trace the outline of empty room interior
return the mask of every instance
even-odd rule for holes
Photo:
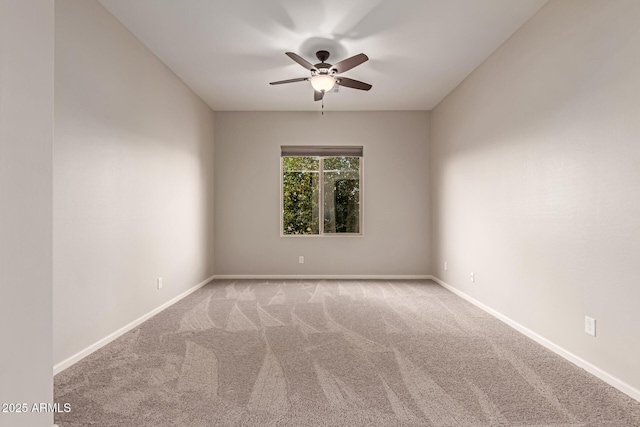
[[[640,426],[640,3],[636,0],[316,0],[241,0],[234,2],[187,0],[1,0],[0,15],[0,324],[0,426],[344,426]]]

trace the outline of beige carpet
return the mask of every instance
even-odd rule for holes
[[[70,403],[73,412],[54,416],[60,427],[73,426],[494,426],[617,427],[640,426],[640,404],[430,281],[291,281],[214,281],[55,377],[55,402]]]

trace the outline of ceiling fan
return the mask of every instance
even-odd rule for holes
[[[367,91],[371,89],[372,85],[356,80],[339,76],[338,75],[351,69],[363,63],[369,59],[366,55],[362,53],[348,58],[333,65],[325,62],[331,54],[327,51],[321,50],[316,52],[316,56],[320,62],[314,65],[304,59],[295,53],[287,51],[286,55],[306,69],[311,72],[311,76],[273,82],[269,84],[275,85],[305,81],[310,81],[314,91],[314,101],[319,101],[323,99],[325,93],[331,90],[335,85]]]

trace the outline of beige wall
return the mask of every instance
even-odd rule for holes
[[[215,119],[215,154],[215,271],[217,275],[424,275],[429,274],[429,220],[428,189],[429,112],[334,112],[328,111],[322,117],[319,112],[217,112]],[[280,145],[364,145],[364,151],[364,237],[280,237]],[[298,264],[298,255],[305,255],[305,264]]]
[[[197,96],[95,0],[56,0],[55,5],[55,112],[54,173],[54,292],[53,296],[54,364],[59,363],[197,284],[213,274],[213,113]],[[164,289],[156,290],[157,277],[164,277]]]
[[[0,0],[0,403],[26,403],[30,404],[52,402],[53,397],[51,347],[52,343],[51,310],[52,229],[51,222],[52,200],[51,178],[52,174],[51,159],[53,136],[54,83],[53,78],[54,54],[53,38],[54,30],[54,15],[53,2],[46,0],[21,1]],[[30,426],[51,425],[54,417],[49,413],[27,413],[13,414],[0,412],[0,426]]]
[[[444,281],[635,388],[640,390],[640,318],[638,314],[640,261],[640,1],[564,0],[551,1],[439,104],[432,114],[433,273]],[[597,339],[584,333],[584,315],[597,318]],[[469,282],[470,271],[476,274],[476,283]],[[448,261],[449,271],[443,271],[443,261]]]

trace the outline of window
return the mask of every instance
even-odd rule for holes
[[[282,211],[282,235],[361,235],[362,211],[361,207],[362,159],[363,147],[312,146],[281,146]]]

